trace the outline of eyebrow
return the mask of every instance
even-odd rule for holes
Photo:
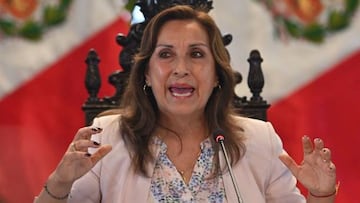
[[[191,47],[203,46],[209,48],[209,46],[207,44],[203,43],[199,42],[201,43],[198,43],[190,44],[190,48]],[[165,44],[159,44],[155,46],[157,47],[155,48],[159,47],[163,47],[172,48],[175,47],[173,45]]]

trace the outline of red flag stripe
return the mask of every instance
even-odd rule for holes
[[[321,76],[284,99],[273,105],[269,111],[269,120],[273,123],[284,142],[284,145],[288,152],[295,157],[298,162],[302,160],[301,136],[308,135],[312,138],[319,137],[325,141],[326,146],[332,150],[332,157],[337,167],[338,174],[338,178],[341,183],[337,201],[341,203],[353,202],[353,197],[358,191],[358,186],[360,183],[360,177],[358,173],[360,170],[360,162],[354,160],[354,155],[358,154],[356,145],[360,142],[360,130],[359,126],[360,104],[360,96],[358,92],[360,89],[360,50],[332,68]]]

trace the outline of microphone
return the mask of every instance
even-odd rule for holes
[[[239,203],[243,203],[237,183],[233,174],[233,173],[229,160],[226,149],[224,143],[225,138],[224,136],[225,132],[221,129],[218,129],[214,131],[213,134],[212,134],[215,141],[216,142],[220,144],[222,151],[224,155],[225,159],[230,175],[237,197]]]

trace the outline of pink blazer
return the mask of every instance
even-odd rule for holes
[[[237,181],[241,195],[245,203],[302,203],[306,202],[305,198],[300,193],[296,186],[296,180],[285,166],[281,162],[278,158],[279,154],[284,152],[281,140],[270,123],[253,119],[238,117],[239,125],[243,126],[247,138],[245,142],[247,148],[245,156],[232,168]],[[103,144],[112,144],[113,150],[105,157],[88,173],[74,183],[68,202],[75,203],[97,203],[101,202],[108,203],[147,203],[149,194],[151,179],[134,173],[131,168],[131,160],[128,152],[127,147],[119,134],[119,127],[118,123],[119,115],[113,115],[95,119],[93,126],[102,127],[103,131],[100,136],[96,135],[93,139],[98,141]],[[232,203],[238,202],[229,173],[227,171],[223,176],[224,180],[227,202]],[[220,155],[220,163],[222,167],[226,164],[221,152]],[[154,163],[150,163],[148,168],[151,175],[154,168]],[[157,154],[159,149],[154,149]]]

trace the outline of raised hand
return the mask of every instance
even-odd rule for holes
[[[308,189],[309,192],[314,196],[327,196],[332,195],[336,193],[336,168],[334,164],[331,160],[331,151],[327,148],[325,148],[322,140],[318,138],[314,139],[314,144],[310,141],[309,137],[305,136],[302,139],[304,157],[302,163],[298,165],[289,155],[285,154],[280,155],[280,159],[289,169],[301,184]]]
[[[89,127],[85,127],[78,130],[72,142],[69,146],[61,161],[53,174],[58,182],[68,183],[72,184],[75,180],[79,178],[89,171],[98,161],[111,151],[111,145],[100,145],[100,143],[90,140],[92,134],[100,133],[103,130],[100,128]],[[88,153],[88,147],[99,148],[92,154]]]
[[[93,134],[99,133],[103,130],[101,128],[87,127],[79,129],[64,155],[62,159],[58,165],[55,171],[50,175],[38,197],[36,197],[34,202],[39,203],[66,202],[70,192],[71,187],[75,180],[86,174],[98,161],[111,151],[112,147],[109,145],[102,145],[98,143],[91,140],[90,139]],[[88,147],[97,148],[95,152],[91,155],[88,151]]]

